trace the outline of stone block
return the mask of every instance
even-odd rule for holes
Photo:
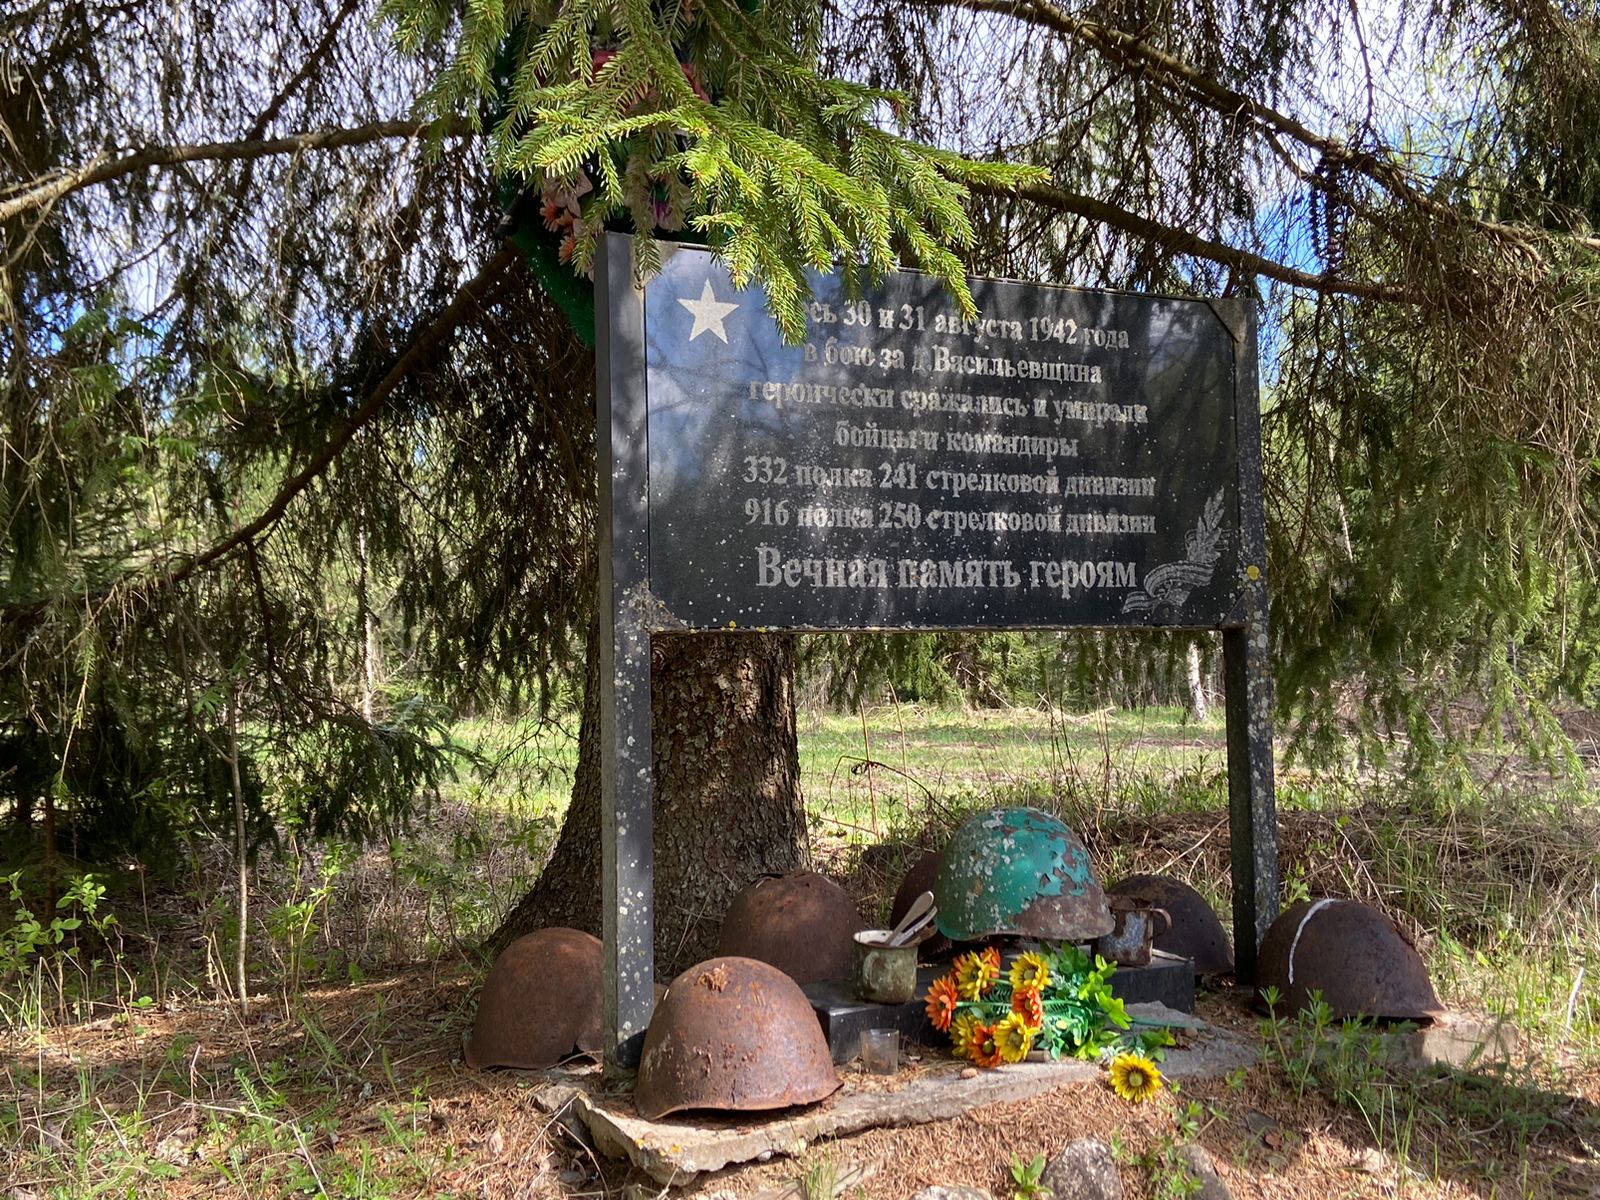
[[[1402,1068],[1417,1069],[1439,1066],[1462,1070],[1484,1069],[1506,1063],[1516,1053],[1518,1033],[1514,1025],[1506,1019],[1481,1015],[1450,1012],[1426,1027],[1389,1035],[1391,1061]]]
[[[1040,1181],[1056,1196],[1068,1200],[1123,1200],[1124,1190],[1110,1147],[1097,1139],[1085,1138],[1068,1143],[1050,1162]]]
[[[924,997],[929,985],[949,968],[941,965],[919,967],[917,993],[913,1000],[899,1005],[870,1003],[853,997],[845,981],[817,981],[803,988],[823,1028],[835,1064],[847,1063],[858,1054],[861,1031],[872,1028],[897,1028],[908,1040],[935,1047],[947,1045],[947,1039],[935,1031],[925,1014]],[[1152,1005],[1181,1014],[1192,1013],[1195,1005],[1195,978],[1191,959],[1160,958],[1143,967],[1122,967],[1111,977],[1112,992],[1130,1007]]]
[[[1179,1160],[1198,1184],[1198,1188],[1186,1194],[1198,1200],[1233,1200],[1231,1192],[1223,1180],[1209,1151],[1197,1143],[1188,1143],[1178,1147],[1177,1154]]]

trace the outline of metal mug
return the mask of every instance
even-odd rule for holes
[[[855,934],[853,947],[852,994],[866,1001],[887,1004],[904,1004],[915,996],[918,947],[915,943],[892,947],[885,944],[889,935],[888,930],[868,930]]]
[[[1151,961],[1153,938],[1167,931],[1172,923],[1170,915],[1165,909],[1146,906],[1120,906],[1113,903],[1110,909],[1115,923],[1112,931],[1096,940],[1095,949],[1099,955],[1121,966],[1145,966]],[[1162,924],[1157,929],[1156,920],[1159,916]]]

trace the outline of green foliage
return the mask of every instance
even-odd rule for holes
[[[1013,1184],[1012,1200],[1045,1200],[1054,1195],[1054,1191],[1041,1182],[1048,1161],[1041,1151],[1025,1162],[1018,1154],[1013,1152],[1009,1168]]]
[[[83,996],[92,997],[101,960],[81,953],[80,931],[93,934],[95,944],[104,945],[115,936],[118,923],[114,913],[100,911],[107,887],[89,872],[75,877],[55,900],[54,913],[36,914],[23,888],[23,871],[14,871],[1,879],[15,907],[10,925],[0,929],[0,1024],[38,1025],[44,1015],[43,986],[47,972],[58,990],[58,1002],[65,1007],[68,984],[64,963],[74,967],[73,983]]]
[[[584,176],[593,182],[572,256],[575,270],[588,271],[601,230],[623,223],[638,231],[641,260],[648,266],[658,261],[651,237],[662,218],[650,205],[656,188],[683,189],[686,223],[715,249],[739,286],[760,282],[779,326],[790,341],[803,338],[810,287],[805,271],[843,268],[848,279],[875,278],[903,261],[939,277],[969,316],[975,312],[959,254],[974,241],[965,203],[969,184],[1007,185],[1041,176],[1035,171],[973,160],[887,132],[884,118],[904,112],[905,96],[822,75],[817,68],[820,10],[800,3],[743,5],[724,0],[656,7],[641,0],[456,5],[442,0],[385,0],[382,10],[402,51],[414,54],[449,47],[449,61],[420,101],[425,112],[480,125],[485,102],[498,106],[488,152],[497,171],[542,187]]]
[[[1596,1125],[1592,1117],[1574,1119],[1567,1101],[1543,1088],[1527,1067],[1504,1062],[1481,1062],[1468,1071],[1408,1064],[1401,1042],[1415,1029],[1411,1025],[1383,1026],[1363,1020],[1335,1020],[1325,1002],[1314,992],[1310,1003],[1298,1014],[1279,1013],[1260,1022],[1268,1061],[1299,1097],[1315,1090],[1358,1115],[1375,1144],[1414,1170],[1435,1176],[1454,1166],[1467,1169],[1474,1179],[1507,1177],[1518,1186],[1531,1146],[1555,1133],[1575,1133],[1581,1138],[1592,1137]],[[1463,1140],[1454,1147],[1440,1142],[1458,1137]]]

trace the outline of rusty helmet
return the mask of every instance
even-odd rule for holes
[[[1444,1012],[1418,952],[1390,917],[1359,901],[1330,898],[1296,903],[1278,916],[1261,943],[1257,968],[1257,1000],[1265,1007],[1264,989],[1274,987],[1288,1013],[1298,1013],[1310,1004],[1310,992],[1318,991],[1337,1019],[1363,1017],[1413,1020],[1437,1017]]]
[[[934,888],[939,932],[954,940],[975,940],[999,933],[1052,941],[1086,941],[1112,931],[1114,924],[1103,893],[1091,870],[1088,853],[1079,838],[1061,820],[1032,807],[1006,807],[979,812],[965,820],[952,837],[937,870]]]
[[[893,898],[888,925],[893,928],[910,909],[913,902],[924,892],[932,892],[943,852],[926,850],[912,865],[903,878]],[[919,957],[925,958],[938,955],[950,946],[950,941],[941,934],[935,934],[919,945]]]
[[[717,948],[718,955],[751,958],[773,965],[799,983],[848,978],[852,963],[854,934],[868,927],[843,887],[814,871],[758,877],[737,894],[724,917]]]
[[[726,956],[704,961],[677,976],[656,1008],[645,1036],[634,1095],[637,1111],[649,1121],[683,1109],[764,1110],[816,1102],[841,1087],[820,1022],[797,982],[774,966],[750,958]]]
[[[602,944],[595,936],[572,928],[552,927],[533,932],[509,943],[496,958],[481,990],[475,1022],[465,1049],[466,1062],[474,1068],[503,1067],[534,1069],[549,1067],[577,1053],[596,1054],[603,1046],[602,1011]]]
[[[1141,874],[1128,877],[1108,889],[1108,898],[1124,897],[1146,907],[1164,909],[1172,920],[1170,926],[1155,936],[1153,944],[1156,949],[1194,960],[1196,975],[1207,976],[1230,972],[1234,969],[1232,946],[1214,909],[1196,889],[1178,879],[1163,875]]]

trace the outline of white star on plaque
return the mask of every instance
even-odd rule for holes
[[[694,321],[689,341],[693,341],[703,333],[710,332],[728,345],[728,340],[724,326],[725,318],[738,308],[739,304],[721,302],[716,299],[711,282],[708,278],[704,283],[700,297],[694,300],[680,298],[676,301],[693,315]]]

